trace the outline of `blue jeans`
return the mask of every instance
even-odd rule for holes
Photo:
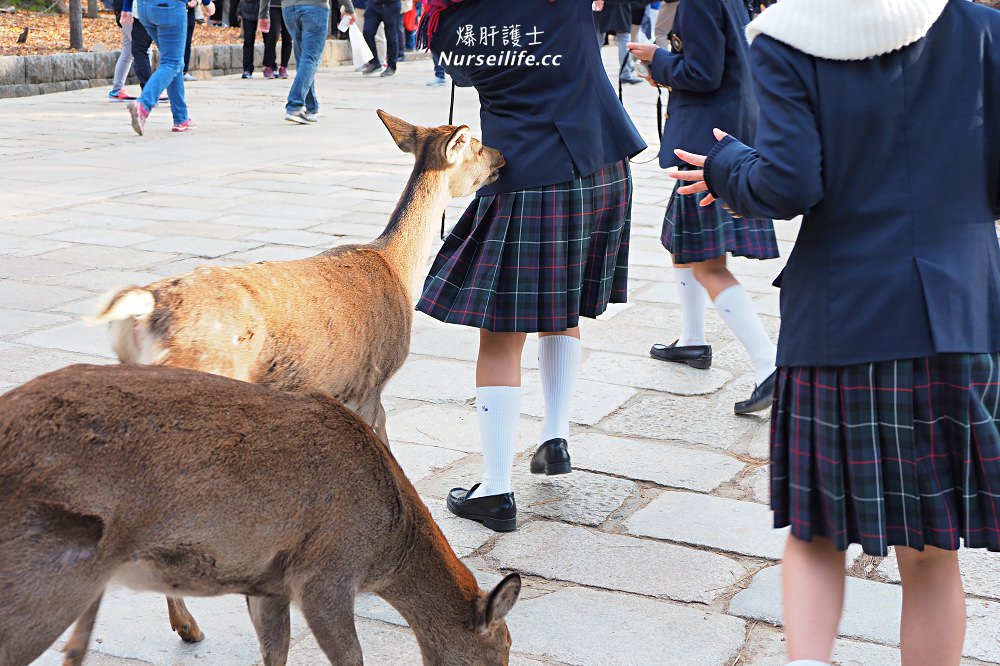
[[[314,80],[325,46],[329,16],[329,7],[297,5],[282,8],[282,16],[292,40],[296,64],[296,73],[289,91],[285,108],[287,112],[293,112],[305,107],[307,112],[314,113],[320,109],[316,96]]]
[[[184,97],[183,67],[184,52],[187,34],[187,4],[181,0],[138,0],[140,14],[142,23],[151,38],[157,45],[160,53],[160,63],[143,88],[139,100],[147,110],[154,109],[163,90],[166,89],[170,104],[174,125],[188,120],[188,110]]]
[[[444,67],[440,62],[440,58],[438,54],[432,51],[431,53],[435,77],[443,79],[445,78],[445,71]]]
[[[395,69],[400,46],[401,6],[400,0],[387,0],[380,2],[369,0],[365,12],[363,35],[370,50],[374,55],[373,61],[379,65],[375,40],[375,36],[380,23],[384,24],[384,29],[387,43],[386,64],[388,68]]]

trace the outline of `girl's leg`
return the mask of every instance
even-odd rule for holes
[[[754,365],[756,382],[759,386],[775,372],[776,348],[762,325],[750,298],[746,291],[729,271],[726,265],[726,256],[707,261],[691,264],[695,277],[705,288],[711,298],[719,314],[747,351]]]
[[[539,364],[545,409],[540,444],[556,438],[568,440],[570,408],[576,380],[579,372],[581,351],[579,327],[574,327],[565,331],[556,333],[539,333]]]
[[[121,25],[121,33],[122,35],[120,55],[116,63],[112,88],[112,92],[117,93],[123,88],[133,62],[132,49],[132,30],[133,24],[129,23]]]
[[[902,662],[904,666],[957,666],[961,660],[966,624],[966,602],[958,562],[957,552],[928,547],[922,552],[907,547],[897,547],[896,551],[903,589],[903,601],[901,631],[901,644]]]
[[[845,574],[845,552],[837,550],[831,540],[817,536],[810,543],[789,535],[782,562],[783,612],[789,661],[816,660],[824,664],[830,661],[843,606]]]
[[[480,346],[476,372],[476,403],[483,449],[484,471],[482,483],[470,499],[484,496],[510,493],[513,459],[515,454],[517,425],[519,417],[521,396],[520,377],[521,355],[526,335],[522,333],[497,333],[485,330],[480,330]]]
[[[674,271],[681,311],[682,321],[682,332],[677,344],[682,347],[706,345],[704,315],[706,300],[706,291],[695,277],[692,265],[684,264],[674,264]]]

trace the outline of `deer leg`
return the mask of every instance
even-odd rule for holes
[[[314,581],[302,592],[301,605],[304,616],[317,642],[333,666],[363,666],[363,657],[354,622],[354,590],[342,585],[332,588],[324,588],[323,581]]]
[[[282,666],[286,664],[290,643],[290,628],[289,599],[280,597],[273,597],[247,596],[248,609],[260,644],[264,666]]]
[[[64,646],[64,657],[63,666],[81,666],[88,647],[90,638],[103,595],[103,591],[91,605],[77,620],[71,637]]]
[[[186,606],[182,598],[168,596],[167,599],[169,618],[171,629],[177,633],[183,641],[191,643],[202,641],[205,637],[199,626]]]

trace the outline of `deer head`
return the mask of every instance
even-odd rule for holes
[[[473,137],[468,126],[447,125],[434,128],[415,126],[380,109],[377,113],[399,148],[415,156],[418,164],[422,164],[426,172],[442,172],[448,179],[448,192],[451,197],[459,197],[471,194],[483,186],[495,182],[499,177],[499,171],[506,163],[499,151],[484,145]]]

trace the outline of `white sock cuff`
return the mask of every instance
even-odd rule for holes
[[[581,343],[580,339],[571,335],[561,334],[553,335],[540,336],[538,341],[539,345],[538,355],[540,359],[543,354],[552,353],[560,354],[565,353],[571,353],[581,348]]]

